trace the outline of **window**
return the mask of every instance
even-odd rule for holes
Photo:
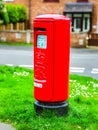
[[[74,31],[78,31],[81,32],[79,31],[88,32],[90,29],[90,15],[88,14],[82,14],[84,15],[80,14],[82,15],[76,14],[74,14],[74,22],[73,20],[74,24]],[[76,18],[76,16],[77,16],[77,17]]]
[[[88,14],[84,14],[83,21],[83,31],[85,32],[90,30],[90,15]]]
[[[44,2],[59,2],[59,0],[44,0]]]
[[[72,18],[72,14],[67,14],[65,15],[71,19]]]
[[[65,15],[69,17],[71,20],[71,31],[76,32],[82,32],[80,31],[85,32],[89,32],[91,29],[91,23],[90,25],[91,21],[91,14],[89,13],[66,13]]]
[[[74,17],[82,17],[82,14],[74,14]]]
[[[72,20],[73,24],[74,28],[73,26],[74,31],[76,31],[80,32],[81,31],[82,23],[82,14],[73,14],[73,22]]]
[[[81,29],[81,18],[77,17],[79,18],[74,18],[74,31],[79,31],[80,33]]]

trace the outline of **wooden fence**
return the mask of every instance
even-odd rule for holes
[[[98,34],[94,33],[89,33],[88,36],[88,46],[98,46]]]
[[[11,24],[4,25],[0,25],[0,29],[1,31],[10,30],[26,30],[27,28],[27,23],[25,22],[21,23]]]

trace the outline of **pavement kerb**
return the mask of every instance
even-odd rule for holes
[[[15,130],[15,128],[8,124],[7,124],[0,122],[0,130]]]

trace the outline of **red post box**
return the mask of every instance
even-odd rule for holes
[[[37,101],[35,103],[35,108],[39,110],[43,108],[56,109],[61,109],[61,110],[65,108],[67,111],[68,106],[68,102],[66,101],[68,98],[68,92],[69,72],[69,67],[70,39],[70,19],[62,15],[52,14],[45,14],[47,15],[43,15],[37,16],[34,20],[34,96]]]

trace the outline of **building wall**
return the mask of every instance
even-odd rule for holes
[[[28,30],[26,31],[19,31],[15,30],[17,31],[0,31],[0,42],[12,42],[25,43],[33,43],[33,31]]]
[[[98,19],[97,21],[98,9],[98,0],[89,0],[89,2],[92,2],[94,4],[92,18],[92,32],[97,32],[97,25],[98,27],[97,23]]]
[[[31,15],[30,22],[31,20],[31,25],[32,27],[32,22],[37,15],[48,13],[52,13],[63,14],[63,13],[65,6],[66,2],[75,2],[78,0],[60,0],[60,2],[43,2],[43,0],[32,0],[31,3]],[[98,13],[97,15],[98,9],[98,0],[88,0],[88,1],[93,3],[94,4],[92,16],[92,32],[96,32],[97,30],[97,25],[98,27],[97,23],[98,25],[97,21],[97,17]]]
[[[32,31],[33,29],[33,21],[36,16],[42,14],[56,13],[57,14],[63,14],[63,11],[65,7],[66,2],[75,2],[78,0],[60,0],[60,2],[44,2],[44,0],[15,0],[12,2],[6,2],[9,3],[18,4],[22,4],[26,6],[28,15],[28,19],[30,16],[30,24]],[[87,34],[83,33],[79,34],[81,33],[71,33],[71,46],[74,47],[86,47],[86,40]],[[13,32],[9,33],[7,31],[5,34],[0,32],[1,41],[4,34],[4,36],[6,36],[7,41],[21,41],[25,42],[26,40],[26,36],[27,38],[26,32],[21,34],[21,38],[16,38],[17,34],[17,32]],[[94,32],[98,32],[97,26],[97,22],[98,8],[98,0],[88,0],[89,2],[93,2],[94,5],[92,19],[92,31]],[[31,36],[30,42],[33,42],[33,33],[32,35],[30,32]],[[28,9],[29,5],[30,3],[30,9],[29,7]],[[30,15],[29,13],[30,10]],[[31,2],[29,3],[27,2]],[[9,37],[10,35],[10,39]]]
[[[65,3],[68,2],[76,2],[76,0],[60,0],[60,2],[44,2],[44,0],[32,0],[31,3],[32,7],[31,5],[31,25],[32,23],[32,22],[37,15],[44,14],[54,13],[59,14],[63,14],[64,9],[65,7]]]
[[[33,43],[34,42],[33,31],[28,30],[26,31],[0,31],[0,42],[17,42],[21,44],[22,43]],[[71,33],[70,43],[70,47],[78,47],[76,48],[81,47],[79,48],[84,47],[88,46],[87,45],[87,41],[86,40],[87,34],[85,33],[79,33],[81,34],[75,33]]]
[[[6,2],[6,3],[21,4],[25,5],[27,9],[28,18],[28,20],[30,16],[30,26],[32,30],[32,24],[34,19],[37,15],[44,14],[48,13],[48,14],[50,13],[63,14],[63,11],[65,7],[66,2],[75,2],[78,0],[60,0],[60,2],[44,2],[44,0],[15,0],[12,2]],[[92,32],[96,32],[97,31],[96,27],[97,23],[97,17],[98,13],[97,15],[98,9],[98,0],[87,0],[90,2],[94,3],[94,6],[92,18]],[[30,3],[30,8],[28,8],[29,6]],[[29,13],[30,10],[30,15]]]
[[[88,34],[86,33],[71,33],[70,44],[71,47],[80,48],[86,48],[88,44],[87,41]]]

